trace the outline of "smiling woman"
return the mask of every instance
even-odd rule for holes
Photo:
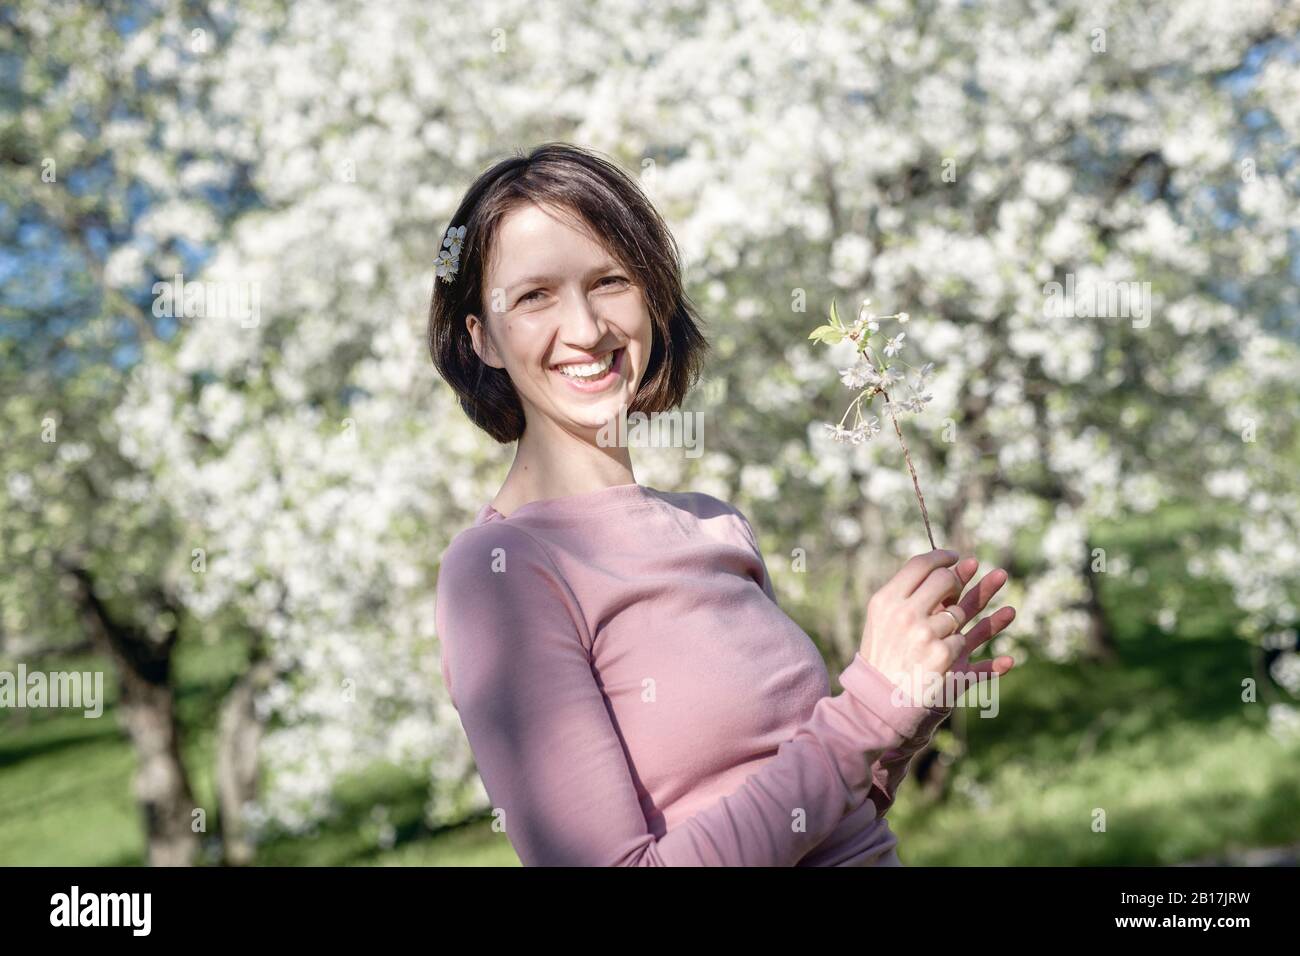
[[[705,493],[660,491],[635,482],[627,443],[600,440],[628,411],[658,413],[677,407],[697,375],[704,342],[682,287],[675,244],[657,213],[631,180],[608,161],[566,144],[551,144],[492,167],[475,182],[454,217],[455,269],[444,254],[431,306],[429,336],[433,360],[470,418],[500,442],[519,442],[503,487],[442,553],[435,605],[442,674],[499,822],[525,865],[897,866],[896,841],[884,818],[912,757],[952,709],[915,702],[902,689],[917,669],[987,674],[990,664],[966,666],[969,653],[1011,620],[994,615],[962,635],[954,632],[982,609],[1006,578],[995,570],[957,604],[942,607],[970,581],[977,563],[940,551],[915,557],[875,596],[861,650],[839,676],[844,692],[831,697],[829,673],[813,642],[779,607],[754,531],[740,510]]]
[[[662,412],[678,405],[697,379],[708,345],[698,327],[698,313],[682,287],[678,249],[665,223],[638,187],[614,164],[592,152],[559,142],[536,147],[528,156],[505,159],[482,174],[469,189],[451,221],[465,230],[458,271],[449,282],[435,282],[428,324],[429,347],[435,365],[471,419],[501,444],[519,440],[528,430],[548,427],[539,412],[546,407],[572,427],[587,428],[603,412],[608,420],[624,399],[630,411]],[[597,388],[600,398],[575,405],[559,367],[596,363],[627,349],[630,359]]]

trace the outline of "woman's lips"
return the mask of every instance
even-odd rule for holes
[[[550,370],[556,375],[569,387],[579,392],[590,393],[603,391],[608,388],[621,377],[621,370],[625,353],[625,347],[614,350],[614,358],[605,375],[598,379],[592,380],[580,380],[572,378],[555,369]]]

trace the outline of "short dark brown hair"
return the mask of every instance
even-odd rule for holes
[[[472,421],[501,443],[515,441],[524,433],[525,421],[522,403],[506,370],[489,366],[476,355],[464,320],[471,314],[486,318],[482,288],[493,243],[505,214],[523,204],[552,204],[574,213],[608,244],[609,250],[644,291],[654,330],[648,366],[628,413],[666,411],[678,406],[698,379],[709,346],[700,329],[698,312],[682,287],[680,251],[664,220],[634,181],[619,166],[590,150],[559,142],[540,145],[528,153],[500,161],[480,175],[468,189],[450,223],[466,227],[457,271],[449,283],[435,276],[428,321],[428,343],[434,366],[458,396],[460,405]],[[440,247],[446,230],[437,235]]]

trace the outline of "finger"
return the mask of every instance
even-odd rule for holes
[[[882,589],[901,600],[907,598],[935,568],[956,564],[960,556],[955,551],[937,549],[930,552],[913,556],[904,565]]]
[[[934,611],[927,619],[931,636],[938,640],[944,640],[951,636],[961,637],[963,635],[957,634],[967,621],[959,605],[953,604]]]
[[[978,615],[1008,579],[1007,573],[1003,569],[997,568],[987,574],[972,588],[966,592],[959,603],[964,615],[964,619],[969,621]]]
[[[964,653],[968,655],[1006,628],[1015,618],[1016,612],[1014,607],[1006,606],[981,619],[965,633]]]
[[[1014,667],[1014,658],[1007,656],[1000,656],[994,659],[981,661],[958,668],[953,669],[952,674],[962,677],[969,677],[977,680],[1003,676]]]
[[[922,613],[928,614],[944,603],[948,596],[957,597],[978,568],[978,559],[972,557],[961,560],[954,566],[943,566],[935,568],[915,590],[909,599],[917,605]],[[967,614],[962,620],[968,620],[971,615]]]
[[[965,654],[966,636],[959,631],[955,631],[940,639],[948,651],[949,657],[955,662],[963,660],[963,655]],[[948,614],[941,614],[937,616],[944,621],[948,619]]]

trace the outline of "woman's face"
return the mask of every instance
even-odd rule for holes
[[[649,359],[653,328],[643,290],[632,282],[633,277],[596,240],[570,222],[564,211],[528,204],[509,211],[500,226],[485,281],[486,326],[479,316],[469,316],[466,323],[478,355],[488,365],[505,369],[520,396],[528,422],[540,413],[570,431],[598,430],[619,413],[620,405],[630,407]]]

